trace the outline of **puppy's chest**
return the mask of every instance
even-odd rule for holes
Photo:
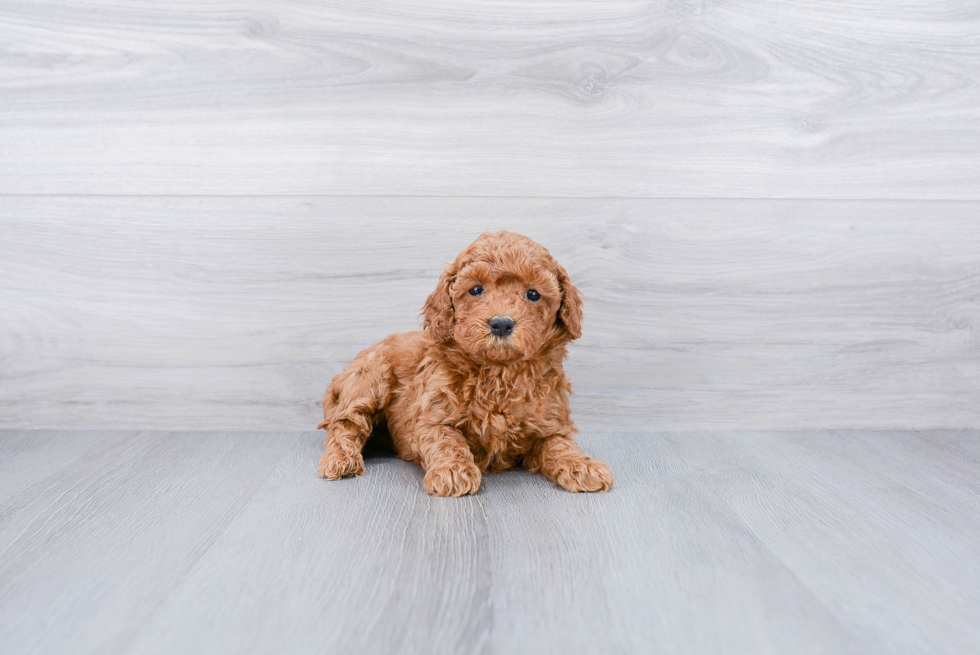
[[[479,443],[490,450],[514,449],[524,451],[529,447],[533,438],[538,436],[537,421],[542,409],[542,398],[531,390],[520,390],[506,380],[487,380],[465,386],[460,400],[458,422],[459,427],[468,440]]]
[[[455,424],[467,441],[477,464],[482,470],[493,472],[515,467],[541,439],[552,435],[560,425],[560,393],[568,386],[560,369],[527,366],[523,367],[501,367],[494,370],[474,372],[454,385],[454,398]]]

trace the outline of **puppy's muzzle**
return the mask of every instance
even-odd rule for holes
[[[491,334],[497,337],[505,338],[510,336],[514,329],[515,325],[514,320],[509,317],[497,315],[491,318],[488,323]]]

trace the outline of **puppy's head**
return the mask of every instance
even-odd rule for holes
[[[581,336],[582,302],[577,288],[571,284],[565,271],[543,246],[524,236],[514,233],[501,231],[484,233],[457,257],[443,273],[436,288],[427,300],[423,310],[424,326],[438,342],[454,342],[473,358],[498,363],[512,362],[531,357],[547,347],[566,343]]]

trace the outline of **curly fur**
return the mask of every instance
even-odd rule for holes
[[[423,331],[393,335],[358,354],[350,366],[332,380],[323,399],[324,421],[318,426],[328,431],[319,467],[320,476],[331,479],[360,475],[365,470],[361,450],[373,431],[386,429],[400,458],[423,465],[425,490],[436,496],[460,496],[477,492],[482,474],[521,466],[533,472],[539,472],[569,491],[607,491],[614,483],[607,465],[582,453],[573,438],[576,431],[570,417],[569,398],[571,387],[562,367],[568,342],[581,336],[582,299],[566,272],[541,245],[522,235],[505,231],[483,234],[447,267],[423,308]],[[514,320],[513,332],[506,338],[492,335],[488,321],[500,315]],[[525,295],[530,288],[540,293],[540,299],[532,302]],[[476,285],[484,289],[481,295],[469,294]]]

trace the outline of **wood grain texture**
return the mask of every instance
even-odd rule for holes
[[[0,442],[11,440],[36,444],[36,450],[22,446],[18,469],[32,474],[30,485],[12,483],[5,470],[0,475],[0,651],[14,653],[116,652],[132,639],[135,628],[144,621],[200,557],[270,473],[282,451],[274,434],[255,438],[246,433],[236,435],[69,432],[0,435]],[[52,467],[49,462],[67,459],[57,454],[63,449],[73,452],[89,446],[66,466]]]
[[[574,415],[584,429],[667,428],[954,428],[980,425],[980,203],[964,202],[331,198],[0,198],[0,359],[0,426],[14,428],[189,429],[307,429],[319,422],[318,402],[328,381],[362,349],[391,333],[418,328],[416,316],[445,263],[484,229],[520,230],[550,247],[585,294],[585,336],[572,346],[568,367],[575,388]]]
[[[87,1],[4,3],[0,8],[4,30],[0,64],[0,194],[262,194],[522,196],[893,198],[980,199],[980,11],[972,0],[869,2],[663,0],[480,2],[211,1]]]
[[[915,432],[855,431],[819,432],[729,431],[583,434],[583,448],[610,463],[618,478],[615,490],[603,495],[568,495],[541,477],[518,471],[486,476],[478,496],[440,500],[423,494],[420,468],[385,456],[370,457],[363,478],[330,483],[315,476],[319,433],[170,433],[0,432],[0,448],[36,458],[51,452],[52,444],[74,444],[72,475],[53,474],[35,461],[31,469],[39,479],[32,494],[11,494],[6,470],[0,474],[0,651],[22,653],[339,653],[348,652],[451,653],[896,653],[967,654],[980,650],[980,484],[980,435],[977,431]]]

